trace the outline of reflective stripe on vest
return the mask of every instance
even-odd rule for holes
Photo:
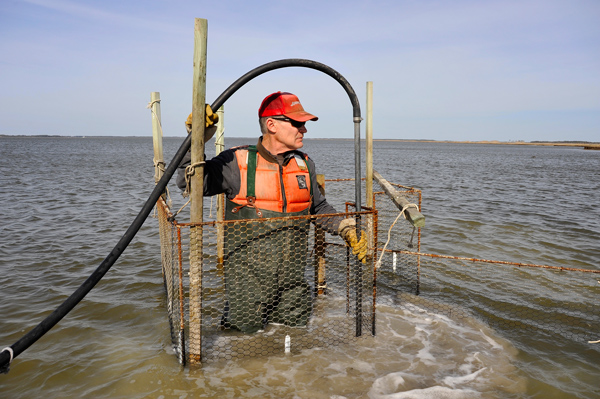
[[[290,213],[305,210],[311,206],[312,198],[312,191],[308,161],[297,155],[291,159],[286,166],[281,167],[277,164],[266,161],[257,151],[255,146],[249,146],[248,149],[240,149],[235,151],[241,179],[240,191],[232,201],[239,205],[248,205],[248,197],[255,197],[254,204],[259,209]]]

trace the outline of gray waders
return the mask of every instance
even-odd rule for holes
[[[226,204],[226,220],[240,220],[234,224],[226,224],[225,229],[224,275],[228,305],[223,320],[224,327],[234,328],[246,333],[252,333],[264,328],[267,323],[278,323],[290,326],[303,326],[307,324],[312,308],[312,293],[304,275],[307,262],[307,251],[310,222],[309,218],[291,219],[281,217],[308,215],[309,209],[293,213],[285,213],[260,209],[260,218],[256,207],[250,206],[243,207],[227,199]],[[253,198],[256,152],[250,150],[248,164],[248,196]]]

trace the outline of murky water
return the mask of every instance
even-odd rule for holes
[[[506,331],[496,331],[476,319],[455,319],[426,310],[416,297],[406,309],[378,306],[378,335],[374,338],[365,338],[352,345],[296,352],[286,355],[210,364],[199,370],[181,369],[171,347],[159,261],[158,230],[155,219],[149,219],[119,260],[100,283],[66,318],[13,362],[9,375],[0,375],[0,397],[13,398],[45,397],[146,398],[237,397],[368,398],[527,398],[600,397],[600,347],[538,336],[516,338]],[[422,252],[427,252],[600,270],[600,213],[597,196],[600,191],[600,152],[569,148],[386,142],[375,142],[375,169],[390,181],[422,188],[427,227],[423,229]],[[153,185],[152,138],[34,138],[0,137],[0,177],[2,206],[0,228],[0,348],[12,344],[58,306],[91,274],[120,238],[145,201]],[[353,177],[353,141],[306,140],[305,148],[327,178]],[[577,296],[578,286],[567,282],[552,298],[558,308],[576,300],[597,304],[599,291],[590,296]],[[503,294],[487,285],[468,288],[501,303]],[[521,280],[514,280],[519,295],[526,297],[535,289],[521,272]],[[165,157],[169,160],[182,139],[165,139]],[[229,139],[226,146],[250,143],[255,139]],[[338,208],[347,198],[328,198]],[[174,199],[183,203],[176,188],[171,187]],[[452,282],[453,289],[461,290],[460,283]]]

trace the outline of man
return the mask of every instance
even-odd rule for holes
[[[310,222],[308,218],[288,219],[267,219],[263,222],[255,219],[338,213],[318,190],[314,161],[298,150],[303,147],[303,138],[307,130],[305,123],[319,119],[304,110],[297,96],[286,92],[275,92],[264,98],[258,112],[261,135],[256,146],[245,146],[228,149],[204,164],[204,196],[226,193],[225,220],[239,220],[234,224],[226,224],[225,233],[224,272],[228,305],[223,325],[249,333],[260,330],[269,322],[295,326],[305,326],[312,310],[311,292],[304,276],[307,259],[308,230]],[[353,249],[353,253],[364,263],[368,244],[364,234],[357,240],[354,219],[329,218],[318,223],[332,234],[340,234]],[[177,183],[181,189],[186,189],[185,169],[190,162],[189,153],[180,165]]]

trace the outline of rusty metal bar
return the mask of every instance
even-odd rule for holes
[[[393,252],[410,255],[425,256],[433,258],[437,258],[459,260],[464,260],[474,262],[479,262],[495,264],[510,265],[522,267],[529,267],[549,269],[563,271],[574,271],[600,274],[600,270],[596,270],[573,268],[567,267],[543,265],[526,263],[503,261],[472,258],[437,254],[433,254],[418,252],[399,250],[390,250],[386,249],[386,252]]]

